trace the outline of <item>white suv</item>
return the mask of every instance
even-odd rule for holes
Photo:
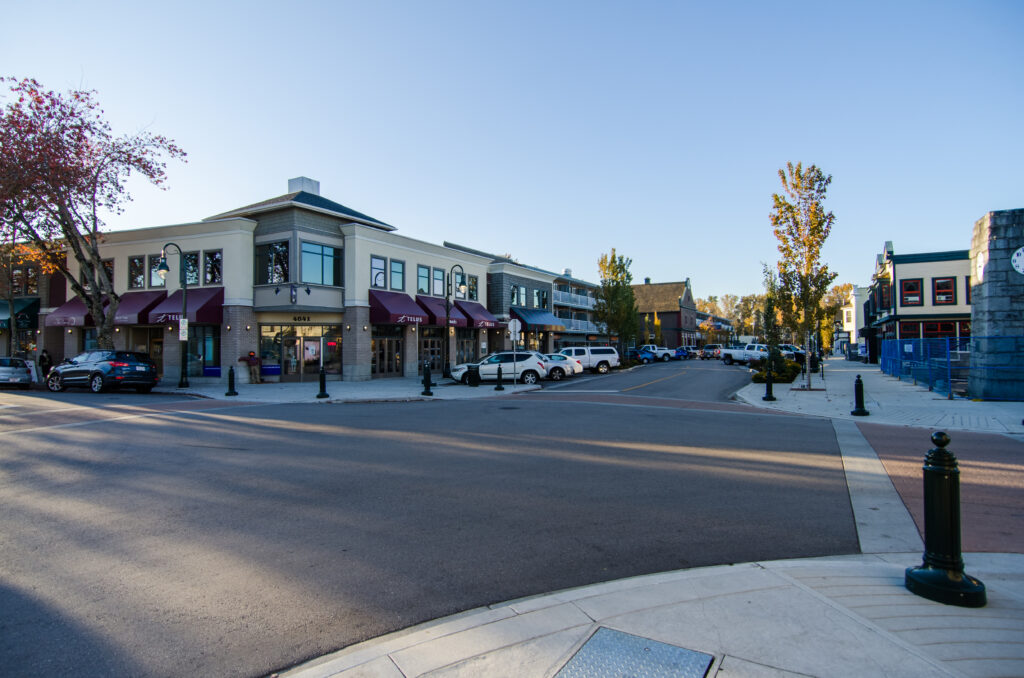
[[[606,346],[600,347],[587,347],[571,347],[560,350],[562,354],[579,360],[583,367],[601,374],[607,373],[610,368],[620,366],[619,354],[615,348]]]
[[[499,365],[502,371],[502,379],[510,381],[516,379],[526,384],[534,384],[547,375],[544,356],[532,351],[510,351],[496,353],[477,363],[481,380],[496,380]],[[469,380],[468,370],[472,363],[464,363],[452,367],[451,372],[453,380],[468,384]]]

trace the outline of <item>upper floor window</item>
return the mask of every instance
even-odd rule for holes
[[[256,245],[256,284],[276,284],[290,282],[289,261],[289,245],[288,241]]]
[[[900,306],[919,306],[923,305],[922,279],[905,279],[900,281]]]
[[[148,267],[149,287],[165,287],[165,279],[159,275],[159,267],[162,257],[159,253],[152,255],[148,255]]]
[[[221,250],[204,251],[204,284],[208,285],[223,284],[223,255]]]
[[[965,303],[969,305],[971,304],[971,283],[970,276],[965,276],[965,296],[966,298]]]
[[[852,310],[845,310],[845,322],[848,323],[852,322]]]
[[[891,303],[891,287],[887,282],[881,286],[881,308],[886,309],[890,309],[892,304]]]
[[[956,298],[956,291],[955,278],[951,277],[944,278],[932,278],[933,288],[933,305],[954,305],[957,303]]]
[[[455,273],[453,281],[454,287],[454,297],[460,299],[466,299],[468,291],[466,281],[466,277],[464,273]]]
[[[341,286],[341,266],[342,258],[340,249],[330,246],[307,242],[303,242],[301,246],[301,282],[305,283],[332,286]]]
[[[533,293],[534,308],[546,309],[548,304],[548,294],[546,290],[535,289]]]
[[[127,287],[130,289],[145,289],[146,279],[145,256],[130,256],[128,259],[128,280]]]
[[[519,285],[513,284],[510,289],[511,293],[511,305],[524,306],[525,308],[527,301],[527,292],[526,287]]]
[[[23,265],[10,269],[11,288],[10,291],[12,296],[33,295],[38,295],[38,268],[28,265]]]
[[[445,296],[445,272],[443,269],[433,268],[433,277],[432,294],[435,296]]]
[[[200,282],[199,264],[200,260],[200,253],[198,252],[185,252],[183,256],[187,278],[187,284],[191,286],[198,286]]]
[[[386,259],[378,256],[371,256],[370,274],[371,278],[370,283],[372,288],[386,288]]]
[[[390,273],[391,277],[390,284],[391,289],[404,291],[405,285],[405,270],[403,261],[391,260],[390,265]]]
[[[478,276],[470,275],[468,277],[468,288],[467,293],[468,299],[474,301],[478,300],[479,284]]]

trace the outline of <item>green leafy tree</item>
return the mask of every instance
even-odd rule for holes
[[[820,259],[821,250],[835,221],[834,213],[825,211],[823,204],[832,178],[813,164],[804,170],[802,164],[787,163],[787,170],[779,170],[783,193],[773,194],[774,207],[770,216],[781,257],[778,263],[778,293],[777,300],[785,326],[804,337],[810,350],[810,336],[823,316],[822,299],[836,277]]]
[[[601,279],[601,287],[597,293],[594,314],[597,322],[605,324],[609,335],[618,337],[620,353],[624,353],[624,347],[635,342],[639,331],[639,313],[634,293],[631,285],[633,277],[629,270],[632,260],[617,254],[613,247],[610,254],[602,254],[598,262]]]
[[[839,316],[840,312],[853,290],[853,286],[850,282],[832,287],[821,301],[823,320],[821,325],[824,345],[831,351],[835,344],[835,333],[834,322]]]
[[[765,291],[762,310],[760,316],[760,322],[769,351],[768,368],[775,375],[782,373],[784,361],[778,347],[781,342],[781,330],[778,318],[778,301],[781,293],[778,276],[766,264],[763,268],[763,275]]]

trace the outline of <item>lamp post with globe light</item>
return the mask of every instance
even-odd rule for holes
[[[168,247],[173,247],[178,250],[180,274],[179,280],[182,292],[182,309],[179,324],[179,334],[181,358],[181,369],[178,388],[189,388],[188,373],[188,339],[187,300],[187,274],[184,253],[176,243],[167,243],[162,249],[157,272],[161,279],[165,280],[170,270],[165,253]]]

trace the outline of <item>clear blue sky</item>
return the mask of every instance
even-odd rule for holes
[[[886,239],[901,253],[969,248],[973,222],[990,210],[1024,208],[1024,2],[869,2],[409,1],[98,3],[6,3],[0,51],[0,74],[36,77],[49,89],[94,88],[116,132],[147,130],[173,137],[189,154],[188,164],[171,163],[168,192],[133,183],[134,204],[108,224],[117,229],[188,222],[287,192],[287,178],[303,175],[320,180],[322,195],[397,226],[404,235],[432,242],[453,241],[597,282],[597,259],[612,248],[630,258],[635,282],[692,279],[696,296],[760,292],[762,262],[775,263],[777,252],[768,217],[779,170],[788,161],[816,164],[834,177],[827,204],[838,219],[822,256],[843,282],[867,283]]]

